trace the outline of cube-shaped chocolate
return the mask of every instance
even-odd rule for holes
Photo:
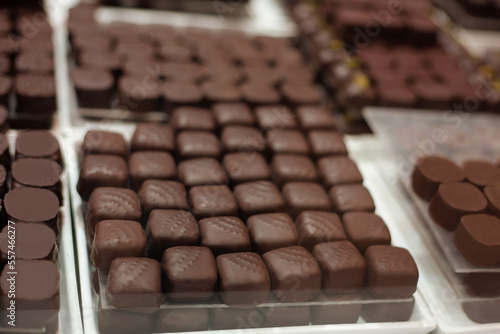
[[[322,288],[324,292],[333,294],[338,293],[349,293],[356,292],[364,286],[366,273],[366,265],[363,257],[352,243],[345,241],[337,241],[322,243],[315,245],[312,252],[320,267],[322,272]]]
[[[226,186],[212,186],[200,186],[194,187],[189,190],[189,203],[193,210],[193,212],[198,219],[213,216],[238,216],[238,205],[230,189]]]
[[[271,250],[285,247],[298,245],[298,235],[293,220],[286,213],[268,213],[251,216],[247,221],[247,225],[252,245],[252,250],[261,255]]]
[[[246,104],[240,103],[218,103],[212,106],[212,110],[216,121],[219,126],[234,125],[251,125],[255,123],[254,117],[250,109]]]
[[[287,154],[275,154],[272,160],[272,167],[275,181],[281,186],[289,182],[315,182],[317,179],[317,175],[315,165],[309,157],[303,155]]]
[[[211,111],[207,109],[191,107],[179,107],[173,111],[170,122],[171,125],[175,131],[190,130],[213,131],[215,130],[215,122]]]
[[[256,128],[251,126],[235,125],[224,127],[221,132],[221,139],[223,147],[225,152],[262,152],[265,150],[266,146],[264,138],[261,132]]]
[[[145,222],[153,209],[162,209],[185,210],[188,208],[187,197],[187,192],[183,184],[175,181],[151,180],[146,180],[142,185],[138,193],[142,208],[143,216],[143,222]]]
[[[117,155],[122,157],[126,159],[128,155],[128,147],[126,142],[122,135],[116,132],[104,131],[91,130],[86,133],[82,146],[82,151],[84,155],[92,154],[96,154]]]
[[[257,122],[260,128],[265,129],[293,129],[297,128],[297,124],[296,117],[289,108],[283,105],[271,105],[269,106],[264,106],[256,108],[255,111]]]
[[[333,208],[338,214],[342,214],[348,212],[356,211],[375,212],[375,204],[368,190],[361,184],[347,184],[345,185],[340,185],[332,187],[329,192],[329,195],[332,202]]]
[[[168,248],[176,246],[197,246],[200,240],[198,223],[194,217],[190,212],[181,210],[153,210],[149,216],[146,231],[148,243],[148,256],[158,260],[162,258],[164,251]]]
[[[221,216],[223,217],[212,217],[203,219],[199,221],[200,232],[201,236],[201,244],[211,249],[211,250],[215,256],[222,254],[240,252],[247,252],[251,250],[250,240],[247,228],[243,222],[237,217]]]
[[[234,195],[240,209],[242,216],[246,218],[252,215],[271,212],[282,212],[285,207],[285,202],[278,187],[273,183],[269,181],[257,181],[240,184],[234,188]]]
[[[119,187],[126,188],[128,184],[128,169],[126,161],[122,158],[114,155],[92,154],[84,157],[80,169],[80,174],[77,186],[78,192],[84,201],[88,201],[92,192],[99,187]]]
[[[332,157],[323,157],[317,161],[319,174],[324,185],[328,188],[335,185],[355,183],[363,183],[363,178],[356,165],[351,159],[346,156],[334,156]]]
[[[143,151],[139,152],[136,152],[131,155],[129,161],[129,170],[132,188],[137,191],[145,180],[151,179],[164,180],[174,179],[176,176],[176,168],[174,158],[170,153],[166,152]]]
[[[268,132],[266,136],[267,141],[269,150],[274,154],[295,154],[308,155],[310,151],[309,145],[306,138],[302,132],[297,130],[281,130],[275,129]]]
[[[139,221],[141,218],[141,204],[139,198],[135,192],[129,189],[104,187],[102,188],[97,188],[92,194],[89,200],[85,220],[90,244],[92,243],[95,227],[100,221],[107,220],[126,220]]]
[[[146,240],[144,231],[140,223],[134,221],[122,220],[106,220],[98,223],[96,226],[95,236],[90,257],[92,262],[96,268],[104,271],[108,271],[112,261],[116,258],[127,257],[146,257]]]
[[[305,248],[298,246],[292,246],[269,251],[263,255],[263,259],[267,267],[270,274],[273,293],[276,298],[282,302],[305,302],[311,300],[320,292],[321,284],[321,271],[319,266],[314,258]]]
[[[218,278],[215,259],[210,249],[206,247],[188,246],[180,246],[176,247],[168,248],[163,255],[162,263],[166,278],[166,290],[169,298],[176,301],[194,301],[205,300],[213,296],[215,292]]]
[[[107,279],[106,289],[105,293],[109,303],[118,309],[122,309],[133,312],[148,313],[153,313],[158,310],[163,300],[161,282],[161,267],[158,261],[152,259],[136,257],[116,258],[111,264]]]
[[[171,127],[167,125],[163,125],[155,123],[139,123],[137,126],[131,140],[131,148],[132,152],[143,151],[158,151],[173,152],[175,149],[175,139],[173,131]]]
[[[217,257],[216,261],[219,277],[220,294],[224,302],[229,305],[238,306],[255,306],[263,303],[269,300],[271,289],[271,283],[268,271],[262,259],[258,254],[247,252],[240,253],[224,254]]]
[[[260,180],[269,180],[271,177],[271,171],[264,157],[258,153],[233,153],[229,154],[226,154],[223,159],[223,163],[232,184],[237,184]]]
[[[342,134],[333,131],[319,130],[309,131],[308,137],[312,155],[317,158],[330,155],[347,155],[347,149],[343,140]]]
[[[209,157],[218,158],[221,154],[221,147],[218,138],[212,132],[196,131],[182,131],[177,136],[177,140],[178,154],[180,159],[186,159],[204,157]]]
[[[190,187],[204,185],[223,185],[227,183],[227,179],[226,174],[219,161],[213,158],[198,158],[196,159],[191,159],[183,161],[179,164],[179,177],[181,181],[186,187]]]
[[[340,219],[338,215],[334,213],[322,211],[303,211],[297,218],[295,222],[299,238],[299,244],[310,252],[316,244],[332,241],[346,240],[346,236]]]
[[[292,218],[296,217],[303,211],[309,210],[328,211],[331,209],[330,201],[325,191],[322,186],[316,183],[300,182],[292,182],[284,185],[283,190],[283,196],[284,196],[288,212]]]
[[[348,212],[342,216],[344,227],[348,240],[352,242],[361,253],[364,254],[367,248],[373,245],[391,245],[391,236],[388,228],[382,219],[382,218],[373,213],[367,212]]]
[[[411,297],[416,290],[419,274],[417,266],[412,256],[406,249],[385,245],[375,245],[368,248],[365,253],[365,259],[367,267],[367,286],[372,295],[379,298],[395,299]]]

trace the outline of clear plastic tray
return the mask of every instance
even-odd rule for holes
[[[98,309],[98,303],[97,296],[92,290],[91,274],[93,269],[89,261],[84,221],[82,210],[82,202],[76,190],[76,186],[79,176],[78,157],[77,153],[87,129],[97,128],[89,124],[84,127],[75,130],[66,142],[68,155],[71,189],[77,251],[80,279],[84,327],[86,333],[98,333],[97,313]],[[392,323],[366,323],[361,316],[356,324],[329,325],[273,328],[266,328],[247,330],[237,330],[240,333],[325,333],[334,331],[341,333],[396,333],[421,334],[431,332],[435,327],[435,323],[425,304],[417,291],[414,296],[415,300],[415,305],[413,313],[409,321]],[[106,124],[99,128],[121,133],[126,139],[130,139],[134,130],[135,126],[131,124]],[[399,246],[406,246],[396,236],[393,240],[393,244]],[[375,301],[366,300],[360,303],[374,303]],[[108,304],[104,303],[105,308],[112,309]],[[226,307],[220,304],[216,307]],[[161,307],[169,307],[165,305]]]

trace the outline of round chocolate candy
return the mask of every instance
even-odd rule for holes
[[[492,186],[500,186],[500,169],[494,165],[488,162],[484,161],[468,161],[463,165],[463,169],[466,179],[471,183],[479,187]]]
[[[26,131],[19,134],[16,141],[16,159],[23,158],[47,158],[52,159],[62,164],[60,149],[58,141],[50,132],[41,130],[32,130],[30,131]]]
[[[446,183],[459,182],[464,180],[464,174],[462,170],[450,160],[442,157],[430,156],[420,159],[412,174],[412,187],[415,193],[421,198],[429,202],[441,183]]]

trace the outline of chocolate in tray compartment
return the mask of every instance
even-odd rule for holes
[[[22,223],[16,223],[15,228],[16,239],[17,241],[15,245],[17,259],[24,260],[42,260],[57,261],[57,255],[56,234],[52,229],[44,224]],[[5,226],[0,235],[0,250],[2,254],[2,262],[7,263],[9,251],[9,230],[14,231],[7,226]]]
[[[120,156],[125,159],[128,157],[128,145],[122,135],[118,133],[109,131],[103,131],[91,130],[86,133],[83,142],[81,149],[83,155],[93,154],[97,154],[114,155]]]
[[[15,159],[24,158],[46,158],[55,160],[62,165],[62,158],[59,144],[55,136],[48,131],[40,130],[30,130],[26,131],[23,131],[18,134],[15,145]]]

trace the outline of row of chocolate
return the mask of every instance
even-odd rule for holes
[[[3,202],[2,217],[6,216],[5,222],[2,218],[2,231],[0,235],[0,245],[2,272],[0,277],[1,301],[3,308],[2,324],[6,326],[13,319],[16,327],[34,329],[46,328],[48,333],[56,332],[58,327],[59,294],[58,246],[59,229],[60,225],[59,208],[62,203],[61,183],[60,179],[62,164],[58,141],[50,132],[38,130],[18,132],[15,142],[15,158],[12,164],[7,137],[3,134],[0,135],[0,174],[1,196]],[[15,302],[15,317],[10,318],[12,301]],[[15,299],[10,298],[14,292]]]
[[[0,8],[0,105],[9,109],[9,116],[12,127],[19,128],[50,128],[52,124],[52,114],[57,110],[56,101],[56,91],[54,73],[52,30],[46,14],[41,6],[24,6],[20,4],[16,6],[8,6]]]
[[[222,102],[245,102],[252,105],[264,105],[285,102],[291,105],[321,103],[323,97],[320,90],[314,88],[312,75],[304,63],[301,53],[286,39],[259,36],[251,38],[241,33],[229,31],[210,31],[192,28],[183,30],[169,26],[157,25],[144,26],[115,22],[105,27],[94,21],[92,10],[82,11],[77,6],[73,11],[68,23],[72,48],[77,67],[71,72],[80,107],[93,108],[114,108],[137,111],[171,110],[178,106],[186,105],[203,107]]]

